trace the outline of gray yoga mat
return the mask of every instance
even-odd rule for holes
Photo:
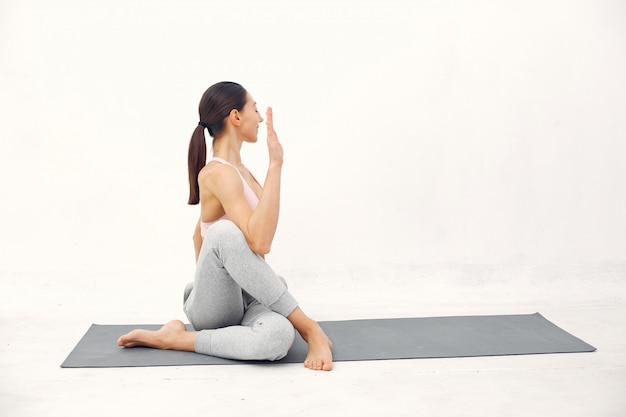
[[[457,316],[447,317],[375,319],[319,322],[334,344],[333,361],[348,361],[419,358],[437,358],[582,352],[595,352],[595,348],[558,327],[539,314],[524,315]],[[116,345],[117,338],[135,328],[157,330],[161,325],[98,325],[94,323],[60,367],[67,368],[165,366],[236,364],[247,363],[187,352],[170,351],[139,347],[131,348],[121,348]],[[303,362],[307,352],[306,343],[297,335],[293,346],[287,356],[279,362],[284,363]]]

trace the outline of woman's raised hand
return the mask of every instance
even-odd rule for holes
[[[270,164],[275,164],[282,165],[283,161],[283,150],[282,146],[279,141],[276,133],[273,126],[273,111],[270,106],[266,111],[267,136],[267,140],[270,162]]]

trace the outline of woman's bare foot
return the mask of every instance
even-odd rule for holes
[[[321,370],[328,371],[332,370],[332,343],[325,334],[320,326],[317,323],[317,329],[313,329],[307,334],[305,339],[309,348],[307,356],[304,362],[304,366],[309,369],[316,370]]]
[[[195,351],[194,343],[196,332],[188,332],[184,324],[178,320],[174,320],[167,323],[158,330],[152,331],[141,329],[136,329],[120,337],[117,342],[118,346],[129,348],[138,346],[142,346],[160,349],[165,349],[187,351]]]
[[[304,314],[300,307],[296,307],[296,309],[287,317],[307,343],[309,348],[307,356],[304,362],[304,366],[309,369],[316,370],[323,370],[330,371],[332,368],[332,344],[318,323]]]

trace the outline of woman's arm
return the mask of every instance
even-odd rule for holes
[[[268,108],[266,113],[267,119],[267,140],[270,163],[259,202],[255,210],[251,209],[243,194],[241,178],[232,168],[226,165],[216,165],[206,179],[206,185],[220,202],[226,214],[242,231],[251,249],[256,253],[263,256],[269,252],[277,228],[280,204],[280,192],[283,155],[283,150],[273,127],[272,109]]]
[[[252,214],[248,222],[248,228],[256,249],[255,252],[261,255],[269,253],[277,229],[280,209],[280,190],[282,165],[270,165],[264,184],[263,189],[259,203],[256,209]]]
[[[283,150],[273,126],[273,111],[269,107],[266,112],[267,136],[267,142],[270,161],[259,204],[248,220],[248,228],[254,244],[253,250],[259,255],[269,254],[278,223],[280,204],[280,194],[281,178],[283,159]]]
[[[202,245],[203,241],[203,238],[201,234],[201,228],[200,224],[201,220],[199,218],[198,221],[194,231],[193,238],[194,246],[195,250],[196,262],[197,263]]]

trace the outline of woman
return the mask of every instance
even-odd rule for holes
[[[317,370],[332,370],[332,344],[318,324],[304,313],[288,290],[284,280],[275,274],[264,259],[271,247],[278,221],[283,150],[273,127],[272,108],[267,109],[267,140],[270,163],[263,188],[242,163],[240,153],[242,143],[256,143],[259,125],[263,120],[252,97],[241,85],[230,82],[221,82],[210,87],[204,94],[199,105],[200,121],[192,136],[189,149],[190,204],[200,204],[201,212],[194,235],[197,266],[194,282],[187,285],[184,298],[184,310],[195,331],[187,331],[184,324],[179,320],[170,321],[157,331],[137,329],[119,338],[118,345],[125,347],[142,346],[187,351],[240,360],[278,360],[286,355],[294,341],[294,327],[308,344],[308,353],[304,363],[307,368]],[[205,128],[213,138],[213,158],[206,164]]]

